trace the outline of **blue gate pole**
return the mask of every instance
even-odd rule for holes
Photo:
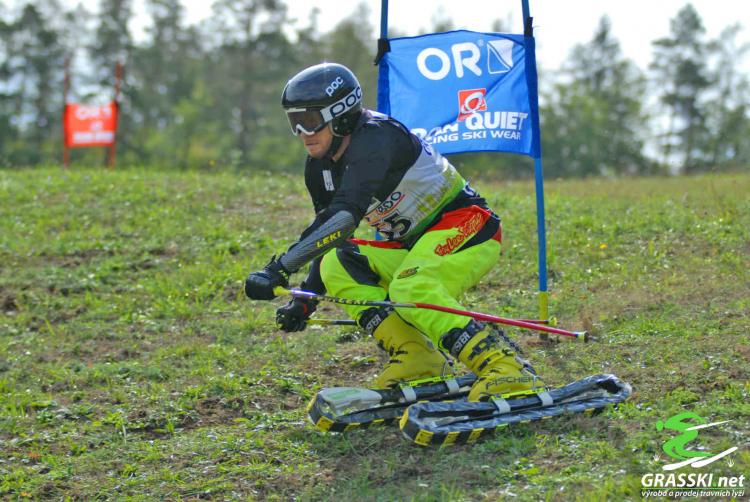
[[[543,170],[541,157],[534,158],[535,172],[537,213],[538,247],[539,277],[539,313],[540,319],[545,320],[549,318],[547,274],[546,251],[546,239],[545,216],[543,179]]]
[[[540,147],[537,154],[534,158],[534,165],[536,192],[537,218],[538,246],[539,286],[539,315],[540,319],[545,320],[549,319],[549,306],[547,276],[546,243],[545,214],[544,198],[543,175],[543,170]],[[525,36],[533,36],[529,4],[529,0],[522,0],[522,6],[524,25],[524,32]],[[539,125],[538,111],[532,119],[536,122],[532,128],[537,134],[537,140],[541,146],[541,133]],[[530,98],[537,101],[537,110],[538,108],[538,91]],[[536,73],[535,67],[533,72]]]
[[[382,39],[387,39],[388,27],[388,0],[381,0],[381,14],[380,37]]]
[[[388,0],[381,0],[381,13],[380,34],[380,38],[378,44],[378,58],[382,55],[380,50],[383,50],[382,45],[387,43],[388,35]],[[384,239],[382,236],[376,229],[375,234],[375,240],[379,241]],[[380,71],[382,71],[382,66],[379,72],[379,81],[380,79]],[[377,110],[382,112],[385,110]]]

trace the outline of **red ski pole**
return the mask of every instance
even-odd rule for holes
[[[295,297],[341,304],[380,307],[407,308],[421,308],[470,317],[476,320],[501,324],[538,331],[581,339],[585,342],[589,341],[589,336],[587,332],[574,332],[523,320],[512,319],[481,313],[424,303],[403,303],[388,301],[378,301],[356,300],[318,294],[297,289],[288,289],[277,286],[274,290],[275,295],[290,295]]]

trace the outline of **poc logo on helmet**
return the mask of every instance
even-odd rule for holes
[[[344,84],[344,81],[342,77],[339,76],[334,80],[326,87],[325,91],[328,96],[331,97],[339,87],[343,84]]]

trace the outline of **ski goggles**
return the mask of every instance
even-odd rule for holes
[[[309,136],[321,131],[331,120],[347,112],[361,102],[362,94],[361,87],[358,86],[344,97],[336,102],[324,108],[287,108],[286,112],[291,127],[292,133],[296,136],[301,133]]]
[[[319,109],[317,110],[295,109],[287,109],[287,115],[293,134],[298,135],[301,133],[309,136],[315,134],[323,129],[328,123]]]

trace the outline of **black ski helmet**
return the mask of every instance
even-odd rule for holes
[[[322,63],[302,70],[287,82],[282,95],[282,105],[288,116],[293,134],[304,133],[310,135],[320,131],[330,122],[335,136],[345,136],[351,133],[361,113],[362,107],[362,91],[356,76],[345,66],[334,63]]]

